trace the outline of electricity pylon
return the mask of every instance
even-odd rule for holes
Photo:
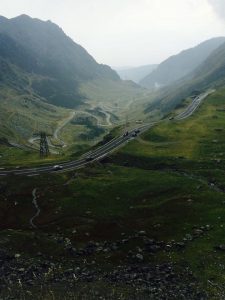
[[[40,157],[48,157],[49,155],[49,148],[48,143],[47,136],[45,132],[40,132]]]
[[[52,135],[47,135],[46,132],[40,131],[42,132],[35,133],[33,136],[40,138],[40,156],[41,158],[48,157],[50,153],[49,148],[48,141],[47,137]]]

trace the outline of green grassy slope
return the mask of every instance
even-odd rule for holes
[[[149,176],[155,177],[151,172],[157,174],[160,170],[162,178],[159,182],[158,193],[160,200],[154,196],[154,204],[158,212],[152,215],[159,217],[164,225],[159,231],[160,236],[165,233],[170,239],[177,239],[182,231],[183,237],[194,228],[209,224],[214,230],[198,239],[194,239],[182,254],[172,253],[171,260],[184,261],[189,264],[199,280],[203,282],[206,288],[213,291],[215,299],[219,299],[217,294],[224,284],[224,278],[221,274],[225,259],[224,253],[215,250],[216,246],[224,243],[224,230],[225,212],[224,208],[225,192],[225,174],[224,170],[225,164],[225,141],[224,130],[225,120],[224,116],[225,108],[225,90],[221,89],[207,99],[193,116],[187,120],[178,122],[169,121],[159,125],[145,134],[137,140],[128,145],[113,158],[118,164],[150,171]],[[207,280],[215,284],[214,288]],[[179,191],[186,186],[186,191]],[[170,183],[170,175],[174,179]],[[168,221],[171,213],[173,217]],[[164,176],[169,176],[165,181]],[[177,226],[176,230],[172,226]]]
[[[21,253],[21,260],[26,259],[26,265],[39,264],[40,258],[54,264],[54,273],[49,273],[45,279],[32,279],[36,286],[42,285],[49,288],[56,297],[66,290],[59,284],[53,284],[55,276],[64,276],[71,285],[69,291],[75,296],[82,295],[88,299],[94,299],[100,295],[112,299],[131,299],[131,294],[136,299],[162,299],[166,296],[170,299],[206,299],[206,293],[209,299],[223,299],[224,291],[225,240],[224,236],[225,216],[225,170],[225,138],[224,133],[225,115],[225,89],[221,89],[207,98],[193,116],[186,120],[177,122],[173,121],[162,123],[130,143],[111,157],[99,164],[74,173],[53,176],[45,175],[40,178],[25,178],[17,177],[17,186],[14,178],[4,178],[1,183],[3,192],[0,196],[1,220],[0,224],[2,241],[1,247],[10,249],[10,253]],[[33,234],[28,221],[35,212],[32,202],[32,191],[37,187],[38,201],[41,211],[35,222],[38,228]],[[77,266],[86,273],[90,271],[96,276],[88,279],[77,272]],[[69,276],[70,272],[75,273],[77,277],[77,283],[75,288]],[[80,255],[71,254],[68,238],[73,247],[80,251]],[[26,277],[20,277],[25,288],[35,293],[32,287],[26,288]],[[97,244],[98,250],[91,250],[90,241]],[[160,272],[169,263],[172,271]],[[144,273],[149,266],[155,271],[149,271],[148,276]],[[41,256],[32,255],[41,252]],[[63,299],[69,299],[65,294]],[[13,205],[16,198],[17,205]],[[86,289],[81,289],[80,284]]]
[[[65,109],[56,107],[48,104],[34,94],[30,94],[26,93],[18,92],[12,89],[6,87],[1,89],[0,94],[1,99],[0,104],[0,136],[8,139],[14,141],[25,143],[27,142],[27,139],[31,137],[33,133],[38,132],[42,130],[46,131],[48,134],[52,134],[59,120],[68,115],[68,111]]]

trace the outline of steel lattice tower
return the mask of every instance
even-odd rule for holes
[[[48,157],[49,153],[49,148],[48,143],[47,136],[45,132],[40,132],[40,157]]]

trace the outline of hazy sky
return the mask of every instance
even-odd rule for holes
[[[108,64],[112,66],[135,66],[160,62],[169,56],[177,53],[182,50],[193,46],[209,38],[217,36],[225,35],[225,0],[0,0],[0,14],[10,18],[24,13],[45,20],[51,20],[56,23],[71,37],[78,43],[85,47],[88,51],[98,62]]]

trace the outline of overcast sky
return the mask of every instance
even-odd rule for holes
[[[45,20],[50,20],[58,24],[76,42],[82,45],[98,62],[108,64],[112,66],[135,66],[147,64],[158,63],[170,56],[212,37],[225,35],[225,0],[0,0],[0,14],[6,17],[10,18],[21,14],[25,14]]]

